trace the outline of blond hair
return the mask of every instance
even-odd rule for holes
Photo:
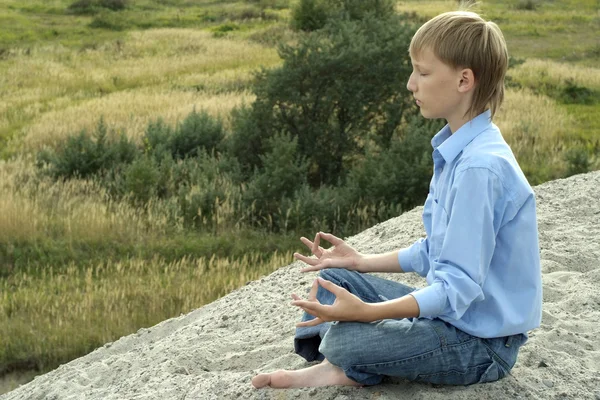
[[[486,21],[477,14],[469,11],[455,11],[444,13],[433,18],[420,27],[413,37],[409,47],[409,52],[412,57],[418,56],[421,50],[428,48],[444,63],[456,69],[463,68],[472,69],[476,84],[471,105],[466,114],[471,118],[483,113],[489,106],[492,119],[504,99],[504,82],[506,71],[508,67],[508,53],[506,43],[500,28],[494,23],[490,21]]]

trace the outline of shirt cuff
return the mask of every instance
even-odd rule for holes
[[[431,285],[411,293],[410,294],[414,297],[418,304],[420,312],[419,318],[428,317],[434,318],[439,316],[445,308],[446,301],[442,282],[438,282]]]
[[[412,258],[410,253],[411,251],[412,246],[407,248],[399,250],[398,255],[398,260],[401,268],[403,272],[414,272],[414,270],[412,264]]]

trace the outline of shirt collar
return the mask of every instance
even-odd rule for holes
[[[452,162],[465,147],[476,137],[487,128],[491,125],[491,111],[488,109],[462,126],[452,135],[448,124],[445,126],[432,138],[431,143],[434,150],[437,149],[444,159],[446,163]]]

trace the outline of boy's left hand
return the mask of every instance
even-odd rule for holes
[[[360,298],[341,287],[331,282],[319,277],[314,281],[308,296],[308,300],[303,300],[295,294],[291,294],[294,300],[291,304],[301,308],[309,314],[315,316],[313,320],[296,323],[296,327],[301,327],[314,326],[324,322],[335,321],[355,321],[366,322],[365,315],[367,312],[367,303],[363,302]],[[336,298],[333,305],[322,305],[316,298],[317,289],[319,284],[325,289],[334,294]]]

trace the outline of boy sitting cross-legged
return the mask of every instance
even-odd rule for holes
[[[444,118],[448,124],[432,138],[434,171],[423,212],[423,221],[427,236],[406,249],[378,255],[361,254],[333,235],[319,232],[313,241],[301,238],[316,258],[294,255],[309,265],[301,271],[321,271],[305,301],[293,293],[292,304],[305,311],[294,338],[296,352],[309,361],[320,360],[320,364],[296,371],[281,370],[255,376],[251,383],[256,387],[293,387],[339,385],[372,385],[380,383],[384,376],[402,377],[410,380],[442,384],[464,385],[495,381],[507,375],[516,362],[519,349],[527,340],[527,332],[539,326],[541,319],[542,290],[535,201],[534,194],[512,153],[492,119],[503,101],[508,56],[505,42],[499,27],[472,12],[459,11],[441,14],[424,24],[414,35],[409,50],[414,69],[407,84],[424,118]],[[426,277],[428,286],[419,290],[368,274],[372,272],[411,272]],[[319,244],[322,238],[335,246],[325,251]]]

